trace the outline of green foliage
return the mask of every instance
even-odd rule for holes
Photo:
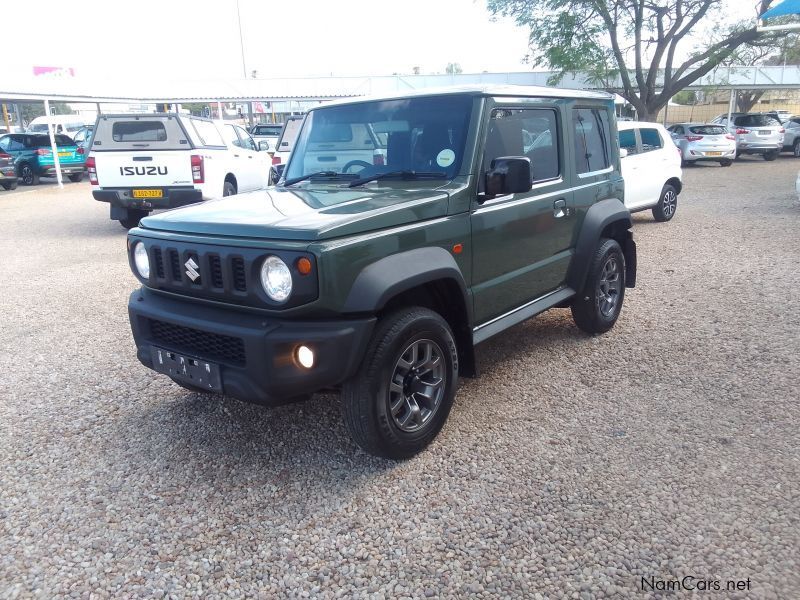
[[[458,63],[449,63],[444,71],[448,74],[459,74],[463,72],[461,65]]]
[[[754,17],[769,8],[774,0],[758,0],[751,19],[727,20],[729,9],[742,0],[565,0],[486,0],[491,14],[509,17],[529,31],[530,53],[528,60],[534,65],[555,70],[549,84],[557,84],[568,74],[582,73],[589,83],[619,92],[635,107],[641,119],[653,118],[670,98],[708,73],[722,62],[731,60],[737,51],[746,47],[768,48],[773,51],[780,47],[779,40],[797,37],[785,34],[764,34],[756,30]]]

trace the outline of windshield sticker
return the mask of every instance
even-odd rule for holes
[[[444,149],[438,153],[436,160],[438,166],[443,167],[448,167],[453,164],[455,158],[455,154],[453,150],[449,149]]]

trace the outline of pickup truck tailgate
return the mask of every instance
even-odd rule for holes
[[[92,153],[95,159],[99,186],[105,188],[137,188],[183,186],[192,185],[191,151],[182,150],[172,151],[167,150],[149,151],[144,150],[131,152],[121,151],[96,151]]]

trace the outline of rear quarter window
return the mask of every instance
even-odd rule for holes
[[[114,142],[162,142],[167,140],[167,133],[163,123],[156,121],[118,121],[113,123],[112,130],[112,138]]]

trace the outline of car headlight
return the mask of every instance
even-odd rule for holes
[[[149,259],[146,248],[142,242],[136,242],[133,249],[134,261],[135,266],[138,273],[143,279],[149,279],[150,269]]]
[[[292,278],[291,273],[287,265],[281,259],[272,255],[267,257],[261,267],[260,276],[262,285],[269,298],[276,302],[283,303],[288,299],[292,291]]]

